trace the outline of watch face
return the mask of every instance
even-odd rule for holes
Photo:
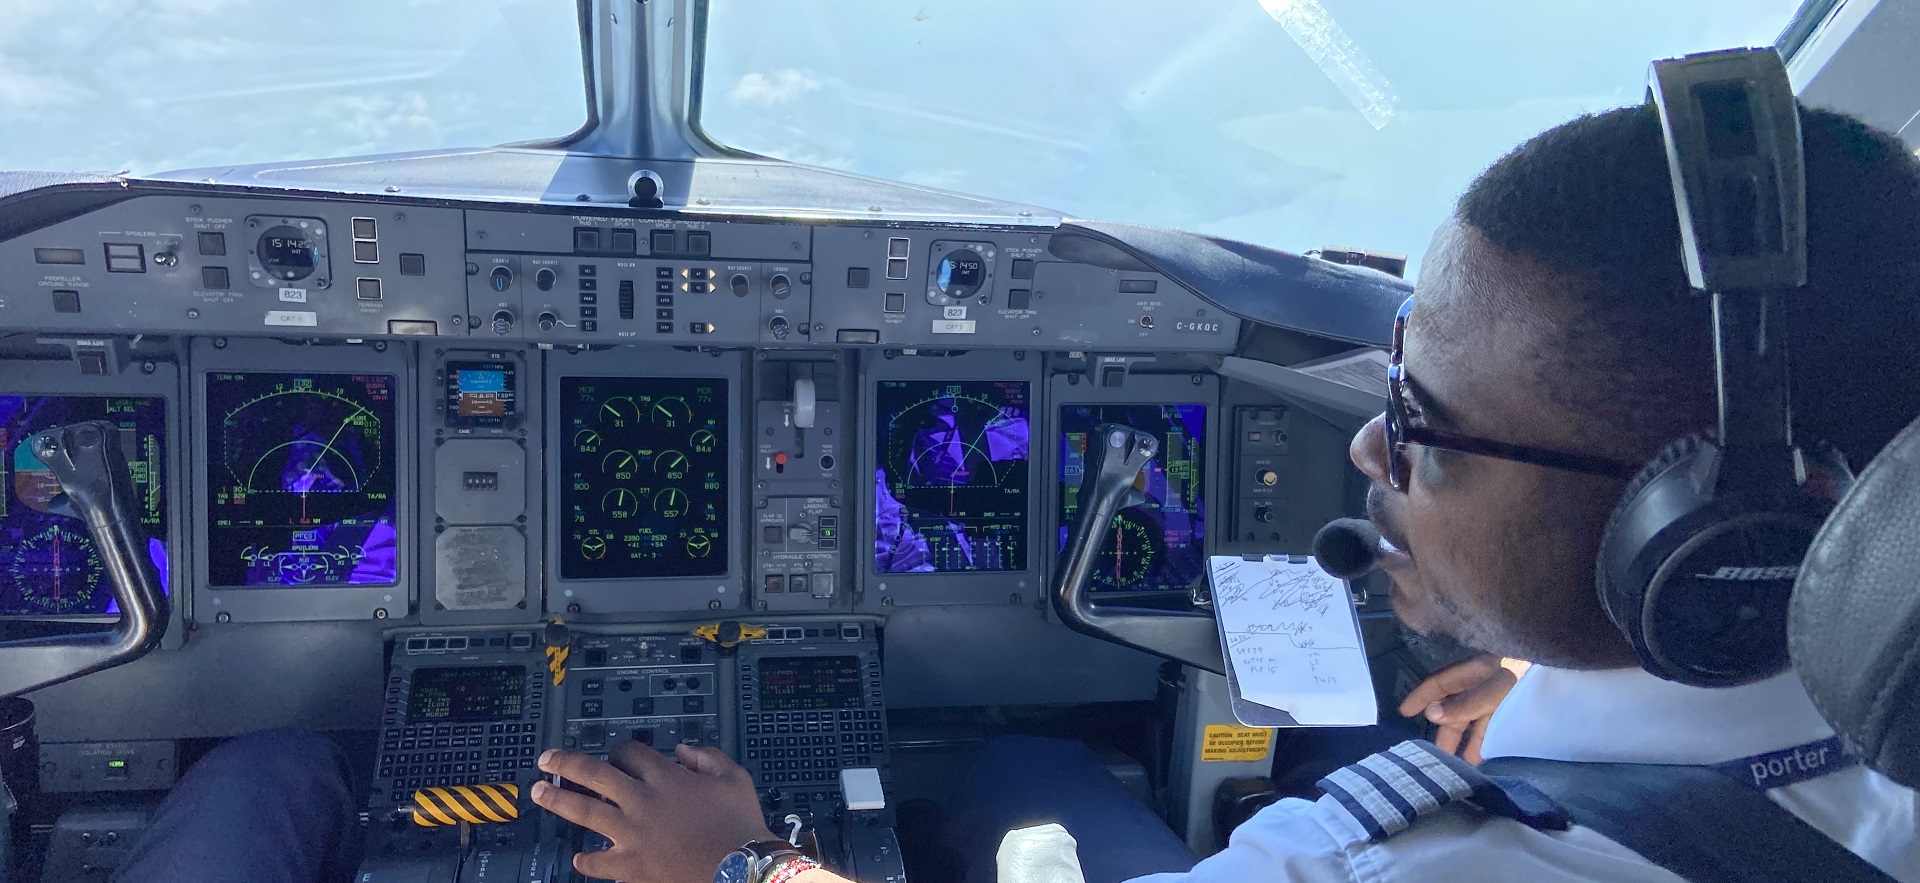
[[[753,859],[743,851],[735,851],[727,856],[719,865],[714,877],[714,883],[750,883],[752,875]]]

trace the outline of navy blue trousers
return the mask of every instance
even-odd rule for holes
[[[158,810],[152,827],[136,845],[132,856],[115,877],[116,883],[343,883],[354,879],[364,839],[358,824],[358,803],[351,791],[342,753],[326,738],[297,730],[281,729],[251,733],[218,746],[189,768]]]
[[[950,803],[948,841],[965,866],[965,883],[995,883],[997,871],[994,859],[1005,832],[1055,821],[1077,840],[1079,860],[1087,883],[1115,883],[1148,873],[1189,871],[1197,860],[1181,838],[1110,773],[1085,744],[1077,741],[1008,735],[990,740],[979,750],[963,773]]]

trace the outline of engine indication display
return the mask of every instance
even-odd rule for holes
[[[223,587],[389,585],[397,581],[398,553],[396,525],[395,376],[382,374],[248,372],[210,374],[206,376],[208,469],[207,493],[209,564],[212,585]]]
[[[460,428],[501,427],[517,416],[517,365],[510,362],[453,361],[446,364],[446,420],[449,427]]]
[[[0,395],[0,532],[0,616],[117,615],[118,608],[105,581],[104,565],[82,520],[55,512],[55,500],[62,492],[56,477],[24,442],[32,434],[51,427],[87,420],[104,420],[120,427],[124,452],[133,476],[141,524],[149,536],[147,551],[165,591],[168,587],[167,510],[163,479],[165,422],[165,402],[157,397],[33,396]]]
[[[562,377],[561,382],[562,437],[560,506],[565,525],[559,573],[563,579],[609,579],[724,575],[728,567],[728,390],[725,378]]]
[[[1205,404],[1079,404],[1060,407],[1058,548],[1064,549],[1078,515],[1088,435],[1101,423],[1120,423],[1156,436],[1160,449],[1134,483],[1147,502],[1120,510],[1091,572],[1089,590],[1099,592],[1183,591],[1203,573]]]
[[[528,674],[525,666],[475,666],[459,667],[422,668],[414,673],[408,700],[408,724],[426,722],[464,722],[520,718],[523,708],[523,685]]]
[[[1027,568],[1028,489],[1030,446],[1030,384],[1024,381],[966,381],[882,380],[877,388],[877,452],[874,566],[877,573],[1016,571]]]

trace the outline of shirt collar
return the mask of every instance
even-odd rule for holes
[[[1569,761],[1674,764],[1712,764],[1787,748],[1830,737],[1835,733],[1817,712],[1796,675],[1791,672],[1745,686],[1716,689],[1690,687],[1661,679],[1639,669],[1577,671],[1534,665],[1522,677],[1488,723],[1482,757],[1517,756]]]

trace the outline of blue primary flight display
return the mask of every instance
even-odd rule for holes
[[[54,511],[62,488],[49,469],[24,442],[27,437],[42,430],[79,421],[102,420],[120,427],[123,450],[132,473],[140,523],[149,535],[147,553],[158,574],[162,590],[170,590],[165,457],[165,402],[156,396],[0,395],[0,554],[0,616],[112,615],[118,613],[100,556],[83,521]]]
[[[1204,465],[1206,406],[1201,404],[1114,404],[1066,404],[1060,407],[1058,548],[1064,549],[1078,515],[1087,437],[1099,423],[1122,424],[1153,435],[1161,446],[1135,483],[1146,502],[1120,510],[1090,576],[1090,592],[1184,591],[1202,575],[1204,563]]]

